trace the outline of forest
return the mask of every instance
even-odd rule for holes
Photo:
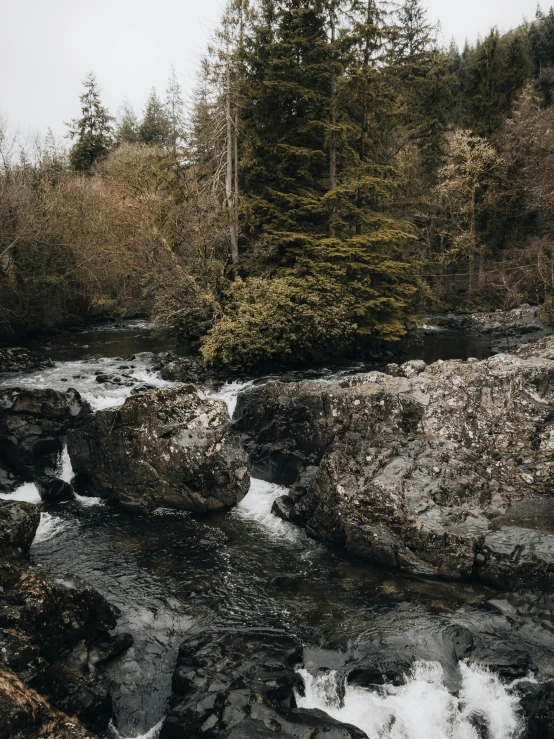
[[[443,48],[420,0],[405,0],[393,9],[373,0],[230,0],[202,63],[192,102],[185,104],[177,73],[172,69],[164,95],[153,89],[140,116],[125,101],[115,117],[105,107],[93,72],[86,77],[65,147],[51,134],[24,147],[0,120],[0,335],[13,343],[13,336],[126,316],[149,315],[158,331],[173,334],[186,349],[201,353],[206,364],[248,368],[272,361],[318,361],[398,341],[417,328],[426,312],[508,309],[526,302],[541,306],[544,322],[554,322],[554,9],[502,36],[496,29],[472,46]]]

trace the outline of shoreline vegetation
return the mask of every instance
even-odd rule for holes
[[[293,0],[230,0],[203,62],[191,105],[185,106],[176,71],[172,68],[165,96],[152,91],[140,116],[125,102],[115,117],[104,107],[94,74],[86,77],[78,116],[69,125],[69,150],[50,133],[29,149],[0,120],[0,340],[12,344],[22,335],[138,315],[151,317],[156,330],[171,334],[187,351],[201,354],[206,366],[250,368],[273,362],[314,362],[373,352],[414,333],[426,313],[508,310],[525,303],[540,307],[544,325],[553,323],[554,262],[552,231],[554,220],[554,11],[537,12],[536,20],[502,36],[496,29],[473,46],[441,48],[420,0],[406,0],[392,13],[379,3]]]

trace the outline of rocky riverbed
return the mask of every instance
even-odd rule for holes
[[[0,694],[0,737],[79,736],[136,737],[290,737],[408,739],[431,736],[452,739],[535,739],[554,736],[554,644],[550,426],[554,343],[546,336],[513,354],[488,357],[492,349],[461,330],[456,351],[451,328],[441,346],[440,331],[426,339],[424,358],[431,361],[444,349],[445,362],[401,361],[378,371],[358,364],[224,384],[153,341],[146,326],[134,324],[59,338],[36,362],[0,378],[4,447],[1,501]],[[224,407],[236,415],[232,425]]]

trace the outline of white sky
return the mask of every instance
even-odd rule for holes
[[[139,113],[152,86],[164,93],[171,65],[175,67],[185,93],[191,90],[200,58],[221,15],[224,0],[0,0],[0,114],[7,118],[11,128],[44,133],[49,126],[61,137],[66,131],[64,123],[79,114],[78,97],[81,91],[81,81],[90,69],[94,72],[101,88],[103,101],[114,115],[125,96]],[[503,32],[520,24],[523,18],[534,19],[537,0],[427,0],[430,21],[441,21],[443,36],[447,42],[453,37],[461,47],[467,37],[471,42],[495,25]],[[546,10],[550,3],[542,0],[541,5]]]

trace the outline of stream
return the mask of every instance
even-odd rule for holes
[[[302,530],[271,515],[271,503],[285,489],[253,478],[250,491],[236,509],[204,518],[162,508],[150,516],[136,517],[115,512],[97,499],[84,498],[54,507],[42,504],[32,482],[9,495],[40,504],[41,521],[31,552],[32,560],[65,577],[87,581],[121,611],[116,631],[132,633],[135,645],[106,668],[114,697],[115,720],[109,736],[115,738],[146,736],[153,739],[166,710],[178,646],[191,627],[212,631],[236,629],[269,630],[298,637],[307,646],[303,672],[307,693],[297,698],[300,706],[323,709],[337,718],[359,726],[373,739],[478,739],[474,716],[486,717],[489,739],[516,739],[522,732],[517,689],[484,669],[461,663],[462,687],[456,695],[450,694],[435,636],[446,624],[460,624],[472,630],[477,646],[495,643],[527,650],[540,670],[540,679],[554,676],[554,635],[532,619],[513,622],[505,596],[483,586],[432,581],[372,566],[307,538]],[[152,353],[172,348],[150,334],[147,323],[133,320],[120,328],[100,327],[27,343],[28,348],[47,354],[57,364],[52,368],[0,378],[0,386],[76,388],[95,410],[120,405],[134,388],[145,383],[158,387],[166,384],[153,369]],[[369,644],[427,653],[427,659],[416,662],[405,685],[375,692],[349,686],[342,702],[334,671]],[[403,358],[444,359],[489,356],[490,346],[485,336],[430,330],[422,345]],[[250,382],[232,382],[209,394],[225,400],[232,413],[238,393]],[[99,373],[124,373],[126,384],[120,387],[95,381]],[[364,369],[362,364],[318,370],[322,378]],[[60,461],[59,475],[69,481],[73,472],[66,451]]]

